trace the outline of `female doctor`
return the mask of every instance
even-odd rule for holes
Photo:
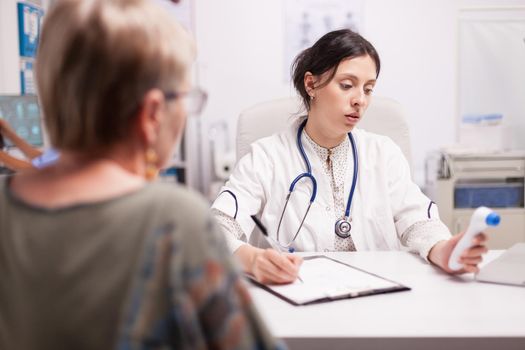
[[[409,166],[399,147],[387,137],[367,132],[356,127],[369,105],[380,69],[380,59],[374,47],[360,35],[349,30],[338,30],[326,34],[311,47],[299,54],[293,65],[293,83],[304,103],[308,115],[298,119],[290,128],[280,133],[254,142],[249,153],[240,160],[213,205],[213,213],[225,233],[230,248],[239,259],[245,271],[252,274],[262,283],[288,283],[296,279],[302,259],[289,251],[352,251],[409,249],[449,273],[455,273],[447,267],[448,258],[461,235],[452,236],[446,226],[440,221],[435,204],[425,196],[411,179]],[[477,272],[482,253],[486,251],[484,234],[479,234],[474,240],[472,247],[464,251],[460,261],[463,265],[461,272]],[[269,238],[277,249],[264,249],[248,244],[254,225],[251,215],[257,215],[268,230]]]

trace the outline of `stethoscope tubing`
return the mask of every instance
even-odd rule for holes
[[[357,183],[358,167],[358,161],[357,148],[352,134],[348,133],[352,148],[354,168],[351,188],[345,212],[345,218],[348,218],[350,215],[350,211],[353,198],[355,189]]]
[[[306,169],[307,171],[298,175],[291,183],[289,189],[289,193],[287,194],[285,204],[279,220],[276,237],[277,242],[284,248],[290,248],[293,243],[296,239],[304,223],[312,204],[315,200],[317,195],[317,182],[313,174],[311,165],[302,143],[301,136],[307,121],[306,119],[300,125],[297,132],[297,145],[301,155],[305,163]],[[280,243],[279,238],[280,229],[285,212],[291,195],[294,190],[297,183],[304,178],[308,178],[312,183],[312,192],[309,205],[302,219],[299,227],[292,239],[288,244],[284,245]],[[344,221],[350,216],[350,211],[357,181],[358,169],[358,157],[356,144],[352,134],[348,133],[352,148],[354,167],[352,183],[346,207]]]

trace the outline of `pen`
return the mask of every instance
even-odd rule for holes
[[[251,215],[252,220],[253,220],[264,236],[268,244],[274,249],[279,252],[282,252],[282,248],[278,246],[277,245],[273,240],[271,240],[269,236],[266,228],[262,223],[255,215]]]
[[[251,215],[252,220],[253,220],[264,236],[268,244],[279,253],[282,253],[283,248],[281,247],[269,237],[268,232],[266,228],[262,223],[255,215]],[[299,275],[297,275],[297,279],[303,283],[304,283],[302,279],[301,279]]]

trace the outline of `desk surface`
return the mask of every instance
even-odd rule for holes
[[[294,306],[255,286],[250,287],[251,294],[269,328],[276,337],[283,338],[290,348],[313,349],[317,348],[330,349],[362,348],[371,349],[383,347],[405,349],[409,348],[442,349],[444,345],[449,349],[475,346],[476,350],[485,348],[512,349],[525,349],[525,287],[476,282],[472,273],[454,277],[425,262],[418,256],[404,252],[340,252],[326,255],[413,288],[408,291],[343,300],[306,306]],[[491,251],[485,257],[486,263],[500,255],[502,251]]]

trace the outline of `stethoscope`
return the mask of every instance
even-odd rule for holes
[[[294,179],[290,185],[283,210],[281,214],[277,230],[277,242],[284,248],[288,248],[289,249],[296,239],[302,227],[310,209],[317,195],[317,182],[312,173],[311,165],[304,149],[301,138],[303,130],[307,121],[306,119],[299,127],[297,133],[297,146],[306,165],[306,172],[300,174]],[[286,245],[281,244],[279,238],[280,227],[286,210],[287,205],[298,181],[304,178],[309,178],[313,186],[309,204],[305,213],[302,219],[299,227],[292,240]],[[350,210],[355,189],[357,181],[358,169],[358,160],[357,149],[352,134],[348,132],[348,135],[352,148],[354,166],[352,183],[345,212],[344,217],[336,221],[335,226],[335,231],[336,235],[342,238],[347,238],[351,236],[351,225]]]

